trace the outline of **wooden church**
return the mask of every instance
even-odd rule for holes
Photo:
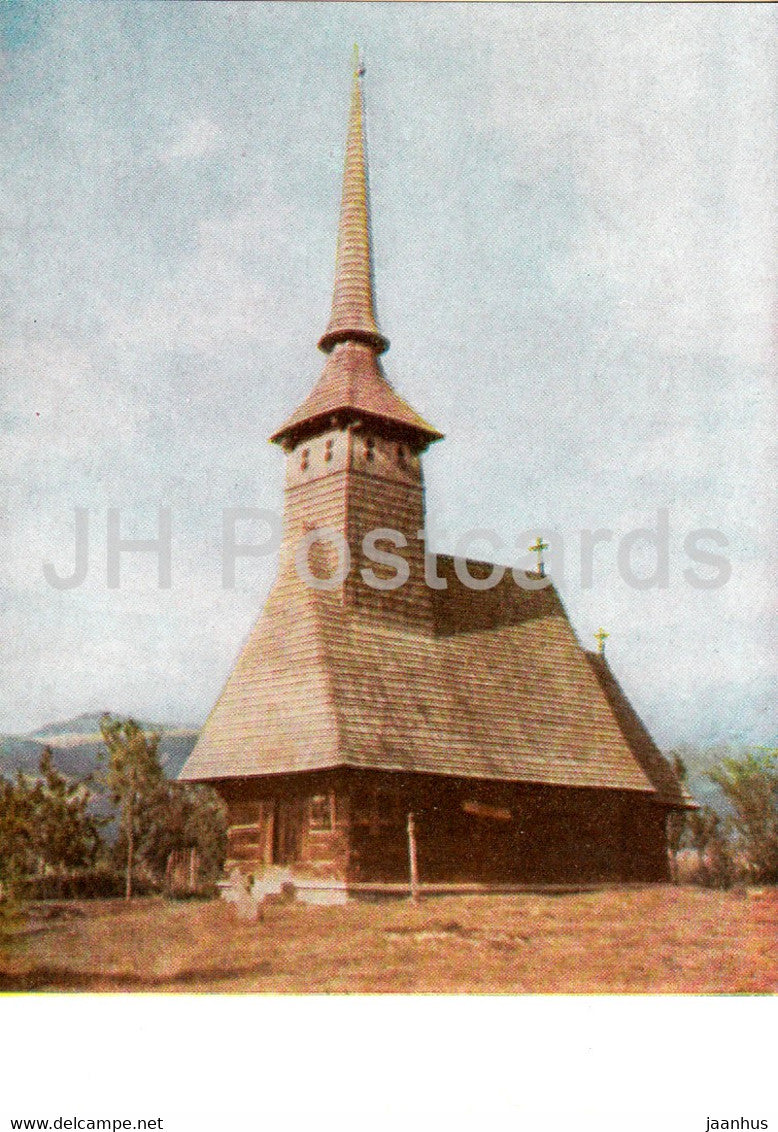
[[[340,900],[356,894],[444,890],[449,886],[491,890],[525,884],[666,880],[668,873],[666,818],[691,802],[631,707],[603,657],[581,649],[553,585],[523,587],[510,571],[492,588],[473,589],[463,583],[452,556],[425,556],[422,454],[442,436],[395,392],[380,363],[389,344],[376,323],[374,308],[360,68],[356,68],[352,91],[331,320],[318,345],[327,357],[322,375],[307,399],[272,436],[286,457],[284,527],[277,581],[180,777],[216,787],[229,811],[228,871],[238,870],[266,892],[287,882],[303,900]],[[384,529],[406,536],[400,554],[407,579],[398,586],[398,564],[378,566],[363,550],[363,537]],[[491,564],[469,561],[464,568],[476,579],[487,579]]]

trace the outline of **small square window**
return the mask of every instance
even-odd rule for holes
[[[309,465],[310,457],[310,449],[308,448],[302,449],[300,466],[303,471],[307,470]]]
[[[333,457],[333,452],[334,442],[332,439],[328,439],[325,444],[325,449],[324,458],[326,462],[330,462]]]
[[[318,794],[310,797],[309,801],[309,825],[312,830],[317,830],[324,831],[331,830],[333,825],[332,814],[331,795],[327,794]]]

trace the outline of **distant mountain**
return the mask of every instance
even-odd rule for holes
[[[49,724],[29,734],[20,736],[0,736],[0,774],[12,778],[17,770],[33,774],[37,772],[42,751],[47,745],[52,748],[54,763],[61,772],[72,778],[82,778],[94,770],[98,764],[98,754],[103,746],[99,728],[101,714],[82,714],[70,720]],[[159,750],[161,764],[168,778],[175,778],[194,747],[198,732],[191,728],[170,727],[139,720],[140,725],[147,731],[159,731],[161,735]]]

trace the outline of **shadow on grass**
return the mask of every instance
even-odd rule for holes
[[[21,992],[32,992],[41,990],[108,992],[114,990],[153,991],[160,987],[177,987],[232,980],[239,977],[255,975],[268,976],[272,970],[270,962],[262,961],[256,964],[229,968],[200,968],[186,969],[175,973],[155,975],[141,975],[131,972],[118,972],[74,971],[65,967],[49,966],[37,967],[25,972],[11,973],[0,971],[0,993]]]

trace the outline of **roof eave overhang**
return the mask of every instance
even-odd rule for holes
[[[277,768],[252,770],[244,766],[237,769],[186,774],[186,766],[180,774],[178,780],[214,785],[220,782],[277,779],[290,776],[316,775],[336,771],[359,771],[468,782],[492,782],[545,790],[554,789],[604,792],[627,794],[640,797],[673,809],[698,808],[694,802],[690,805],[655,797],[652,786],[627,785],[619,782],[579,782],[543,779],[515,772],[488,773],[462,768],[454,770],[426,767],[409,768],[404,762],[393,763],[391,759],[368,760],[343,756],[331,760],[326,759],[313,766],[289,766]]]
[[[405,440],[421,452],[434,442],[444,439],[444,435],[430,426],[415,425],[409,422],[364,411],[354,406],[343,405],[331,408],[301,420],[288,422],[270,436],[269,441],[285,448],[292,448],[303,439],[320,432],[327,427],[356,427],[369,425]]]

